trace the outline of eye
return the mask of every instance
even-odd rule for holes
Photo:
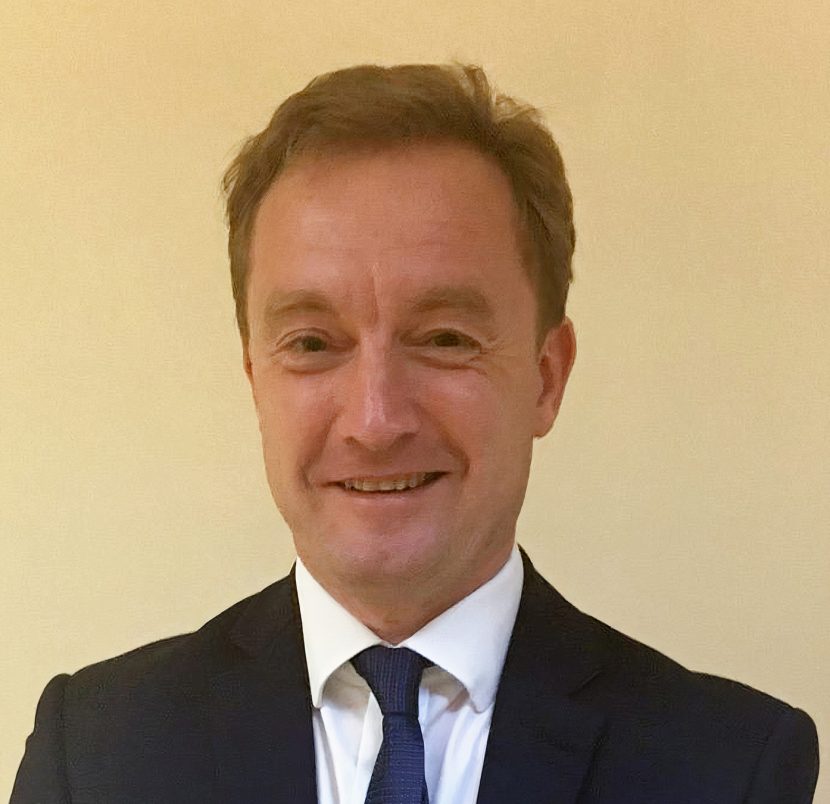
[[[305,334],[292,339],[287,345],[289,351],[299,354],[305,354],[325,351],[328,347],[327,342],[320,336],[312,334]]]
[[[297,330],[284,335],[273,347],[273,359],[286,369],[295,372],[305,373],[322,371],[334,365],[343,352],[343,343],[330,333],[326,331],[312,330]]]
[[[430,334],[427,339],[427,345],[437,347],[441,349],[478,349],[478,343],[473,339],[454,330],[446,330]]]

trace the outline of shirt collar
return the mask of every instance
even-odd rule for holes
[[[523,568],[518,549],[515,543],[509,559],[495,576],[400,644],[416,651],[453,676],[466,688],[474,709],[480,713],[493,703],[519,604],[523,581]],[[383,641],[328,594],[297,557],[295,574],[312,702],[318,709],[321,705],[325,686],[330,676],[357,653]]]

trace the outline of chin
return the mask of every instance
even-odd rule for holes
[[[331,540],[325,550],[327,563],[333,573],[352,583],[362,583],[368,585],[391,582],[399,583],[417,579],[421,582],[426,578],[434,577],[438,568],[448,560],[446,548],[434,535],[420,533],[416,536],[399,533],[391,535],[387,533],[368,535],[364,531],[359,533],[344,533]]]

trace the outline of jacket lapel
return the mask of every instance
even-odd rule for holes
[[[580,793],[603,732],[604,714],[577,701],[572,696],[602,672],[603,659],[600,639],[594,637],[587,617],[571,606],[538,574],[522,550],[525,572],[523,592],[496,699],[479,791],[478,804],[494,804],[520,800],[525,804],[572,804]]]
[[[604,714],[573,699],[577,692],[603,671],[602,647],[589,625],[590,619],[570,605],[538,574],[522,550],[525,572],[522,597],[496,699],[479,790],[478,804],[499,804],[520,799],[524,804],[573,804],[578,798],[603,733]],[[250,599],[234,626],[216,664],[210,671],[209,712],[214,748],[217,801],[272,802],[276,804],[316,804],[316,776],[311,703],[293,571],[289,576]]]
[[[220,663],[211,675],[209,697],[210,720],[214,745],[217,800],[295,804],[316,804],[316,780],[311,704],[293,570],[289,577],[269,587],[251,599],[234,626]]]

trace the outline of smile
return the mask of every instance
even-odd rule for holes
[[[395,477],[375,478],[350,478],[338,484],[346,490],[362,492],[387,492],[404,491],[420,487],[436,480],[443,472],[420,472]]]

